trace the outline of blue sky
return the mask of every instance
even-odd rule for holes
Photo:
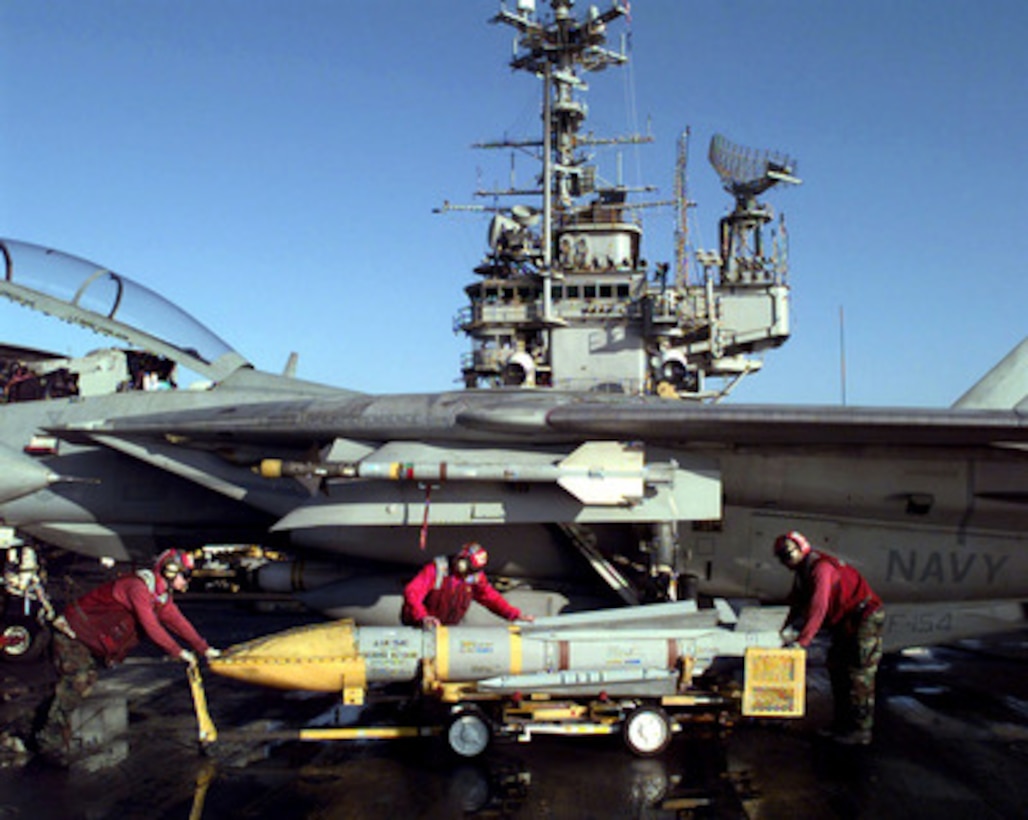
[[[470,202],[473,189],[507,182],[508,156],[469,149],[473,141],[535,134],[539,101],[538,83],[507,68],[512,31],[486,23],[499,5],[491,0],[377,0],[370,2],[255,0],[52,0],[43,4],[1,0],[0,19],[0,234],[73,253],[141,281],[192,312],[260,367],[278,371],[295,349],[301,377],[374,392],[437,391],[455,386],[467,341],[451,329],[485,245],[486,216],[432,214],[441,201]],[[794,335],[733,397],[733,401],[838,403],[841,397],[839,311],[844,309],[849,404],[948,405],[1026,334],[1028,236],[1020,207],[1028,177],[1028,6],[1021,0],[866,0],[846,3],[809,0],[634,0],[630,27],[633,67],[592,76],[589,126],[600,135],[649,129],[657,143],[623,155],[628,182],[659,184],[661,197],[671,197],[676,136],[688,125],[693,134],[689,174],[695,244],[711,248],[728,201],[705,157],[710,136],[719,131],[740,144],[783,150],[796,158],[803,185],[767,197],[787,218],[791,239]],[[648,214],[645,254],[652,262],[673,258],[671,212]],[[23,308],[0,304],[2,340],[43,346],[44,340],[15,337]],[[614,176],[614,153],[599,154],[601,172]]]

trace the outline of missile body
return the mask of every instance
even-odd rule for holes
[[[259,567],[254,574],[254,579],[259,589],[270,592],[279,593],[304,592],[342,581],[352,575],[352,570],[338,563],[326,561],[308,561],[304,559],[273,561]]]
[[[307,479],[359,479],[441,484],[451,482],[550,483],[559,485],[583,503],[602,505],[626,505],[636,503],[643,498],[645,486],[674,484],[675,466],[670,464],[645,464],[642,450],[617,442],[585,442],[567,456],[546,461],[515,452],[502,461],[469,460],[457,452],[438,451],[437,460],[427,460],[419,449],[420,460],[392,461],[377,461],[370,457],[357,462],[305,462],[264,459],[256,470],[264,478],[293,477]]]
[[[0,445],[0,504],[14,500],[46,488],[59,480],[59,477],[44,465],[8,447]]]
[[[717,657],[741,657],[747,647],[781,647],[778,631],[786,611],[780,607],[744,610],[734,623],[724,621],[725,610],[697,610],[693,604],[684,602],[556,616],[525,624],[484,627],[458,626],[424,630],[407,627],[358,627],[351,621],[338,621],[298,628],[237,645],[210,662],[212,670],[225,676],[272,687],[327,692],[343,692],[348,702],[362,702],[367,685],[421,680],[428,686],[473,682],[478,692],[502,693],[542,691],[582,694],[603,691],[613,694],[671,694],[680,686],[683,665],[691,675],[703,673]]]

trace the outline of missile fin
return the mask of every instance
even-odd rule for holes
[[[570,472],[557,480],[560,486],[584,504],[605,506],[630,504],[641,499],[644,492],[644,454],[642,449],[614,441],[585,442],[559,463],[559,467]]]

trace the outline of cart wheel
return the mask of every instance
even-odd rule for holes
[[[628,714],[623,725],[623,738],[629,749],[636,755],[642,757],[649,757],[657,755],[666,749],[672,738],[672,725],[668,716],[660,707],[650,706],[640,706]]]
[[[491,740],[492,732],[486,717],[477,709],[465,709],[453,715],[447,727],[446,738],[450,749],[456,754],[465,758],[473,758],[482,754],[488,746]]]

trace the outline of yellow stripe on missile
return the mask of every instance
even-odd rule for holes
[[[436,679],[442,681],[449,681],[449,631],[447,627],[440,625],[435,628],[436,648],[435,659]]]
[[[520,627],[512,625],[510,628],[510,674],[515,675],[521,675],[523,668],[523,648]]]

